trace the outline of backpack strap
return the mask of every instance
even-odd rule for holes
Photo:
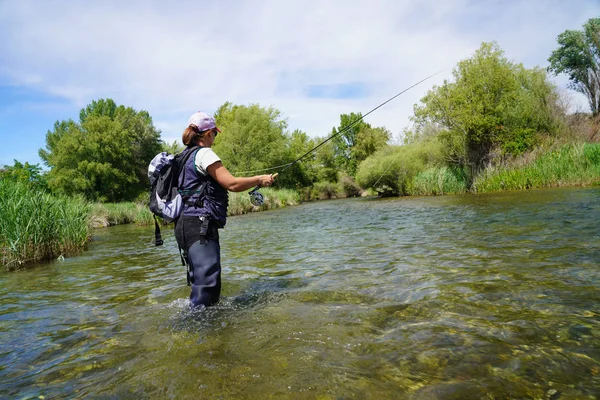
[[[183,202],[189,206],[199,206],[198,202],[204,191],[209,181],[205,180],[204,182],[200,183],[189,190],[185,191],[191,194],[187,195],[182,195]],[[188,160],[192,153],[196,155],[199,150],[202,149],[202,146],[195,146],[185,157],[181,164],[183,167],[183,181],[185,182],[186,165]],[[198,192],[198,200],[193,202],[189,201],[189,197],[196,192]]]
[[[163,241],[161,236],[160,227],[156,215],[154,215],[155,227],[155,246],[159,246],[163,245]]]

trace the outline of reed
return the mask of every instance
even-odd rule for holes
[[[538,155],[534,161],[526,164],[516,160],[511,164],[505,164],[486,168],[482,173],[475,178],[473,186],[475,192],[486,192],[506,190],[519,190],[533,188],[555,187],[600,184],[600,143],[577,143],[575,144],[568,144],[556,149]]]
[[[10,270],[17,269],[27,263],[55,259],[63,255],[76,252],[82,250],[89,240],[91,232],[90,218],[91,205],[82,198],[68,198],[51,195],[39,189],[33,189],[21,183],[7,180],[0,180],[0,227],[0,263]]]
[[[467,190],[467,178],[464,171],[443,166],[431,168],[417,174],[413,179],[409,189],[409,194],[418,196],[427,195],[439,195],[465,193]]]
[[[149,225],[155,223],[152,214],[149,210],[147,205],[134,202],[123,202],[121,203],[98,203],[94,204],[92,212],[93,227],[102,227],[123,224],[135,223],[141,225]]]

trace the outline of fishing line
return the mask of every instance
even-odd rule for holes
[[[281,167],[285,167],[278,173],[282,173],[304,158],[312,153],[329,141],[347,131],[353,126],[362,120],[367,116],[385,105],[398,97],[407,91],[438,74],[445,70],[441,70],[431,75],[430,75],[398,93],[392,97],[377,106],[352,122],[334,134],[329,137],[294,161],[289,163],[263,170],[263,171],[277,169]],[[259,206],[264,203],[264,199],[261,193],[257,191],[262,187],[258,184],[254,189],[249,192],[252,205]]]

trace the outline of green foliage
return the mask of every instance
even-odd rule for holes
[[[357,197],[361,195],[363,191],[360,187],[351,176],[345,175],[340,178],[340,184],[345,197]]]
[[[370,128],[370,125],[363,120],[361,113],[340,114],[340,124],[338,128],[332,128],[331,136],[337,135],[332,140],[334,146],[335,162],[338,167],[344,169],[349,173],[353,175],[356,171],[357,161],[352,155],[352,150],[357,143],[357,139],[360,131],[363,129]]]
[[[316,171],[317,165],[314,153],[310,153],[304,158],[289,168],[285,172],[285,177],[282,175],[277,178],[278,182],[278,186],[286,186],[287,182],[291,182],[296,189],[311,185],[317,178]],[[288,148],[291,159],[296,160],[307,153],[317,145],[314,139],[309,138],[307,134],[299,130],[294,130],[289,137]],[[290,183],[287,186],[292,186]]]
[[[386,146],[391,134],[387,129],[380,127],[373,128],[369,126],[363,126],[356,136],[356,143],[351,149],[351,158],[355,161],[357,165],[371,155]]]
[[[39,151],[40,157],[51,169],[48,175],[48,184],[51,190],[57,194],[72,195],[81,194],[91,200],[109,202],[132,200],[147,189],[147,168],[149,160],[161,151],[160,133],[152,124],[152,119],[146,111],[136,111],[130,107],[118,106],[110,99],[94,101],[80,112],[80,121],[77,123],[71,120],[56,122],[53,131],[48,131],[46,138],[46,148]]]
[[[516,128],[512,133],[511,140],[507,140],[502,147],[505,152],[512,155],[518,155],[522,154],[529,149],[533,148],[538,142],[538,138],[537,134],[534,130],[530,128],[526,128],[522,129]]]
[[[600,17],[590,19],[583,25],[583,31],[568,30],[560,34],[557,39],[559,45],[558,49],[554,50],[548,60],[550,64],[549,70],[555,74],[564,73],[568,75],[570,80],[570,87],[586,96],[593,114],[596,115],[600,112]]]
[[[443,156],[443,144],[435,138],[430,140],[410,144],[402,146],[389,146],[377,152],[360,164],[356,176],[356,181],[361,187],[371,189],[383,196],[407,195],[411,193],[413,178],[430,167],[442,164]]]
[[[522,164],[489,167],[475,179],[474,188],[477,192],[484,192],[506,190],[517,190],[560,186],[593,184],[600,182],[600,144],[568,144],[558,149],[542,153],[532,162]]]
[[[227,168],[235,175],[254,175],[258,173],[267,173],[268,169],[293,161],[288,148],[288,138],[285,133],[287,125],[281,118],[280,112],[273,108],[265,109],[256,104],[246,106],[234,105],[228,102],[219,108],[215,115],[217,125],[223,131],[218,136],[213,146],[214,151],[218,154]],[[293,186],[291,179],[287,176],[280,176],[276,182],[281,186]]]
[[[0,263],[8,269],[16,269],[26,263],[54,259],[60,256],[83,249],[90,237],[90,230],[89,217],[91,209],[90,205],[80,197],[72,198],[58,197],[20,182],[0,178],[0,227]]]
[[[467,189],[467,185],[468,177],[466,172],[462,169],[458,167],[450,167],[445,166],[430,168],[416,175],[413,180],[411,187],[411,195],[439,195],[465,193]]]
[[[43,172],[39,164],[32,165],[27,162],[23,164],[16,160],[14,160],[14,166],[5,166],[0,169],[0,178],[22,183],[30,187],[44,190],[47,189],[46,173]]]
[[[309,200],[321,200],[337,198],[343,197],[343,189],[339,183],[335,182],[329,182],[321,181],[314,184],[311,191]]]
[[[600,168],[600,143],[588,143],[583,145],[583,149],[584,157],[589,161],[590,165],[596,167]]]
[[[183,151],[186,148],[181,143],[177,141],[174,141],[170,144],[162,142],[161,150],[162,152],[166,152],[170,154],[177,154]]]
[[[332,140],[333,144],[334,162],[337,170],[345,170],[349,175],[354,175],[358,164],[369,156],[385,146],[391,135],[389,131],[384,128],[374,128],[363,120],[361,113],[340,114],[340,125],[337,129],[333,128],[331,136],[336,135]]]
[[[332,141],[326,143],[316,150],[315,155],[315,160],[318,167],[315,171],[315,176],[317,178],[313,181],[326,182],[336,182],[338,179],[338,167],[336,163],[335,147]],[[319,144],[328,138],[316,138],[315,141]]]
[[[548,81],[544,72],[539,69],[527,70],[520,64],[513,64],[505,58],[501,49],[494,43],[484,43],[472,58],[460,62],[453,72],[455,82],[445,81],[441,87],[433,87],[421,101],[422,105],[416,105],[413,120],[419,137],[419,131],[431,130],[432,125],[440,128],[439,136],[447,148],[446,161],[452,165],[472,168],[475,173],[489,160],[494,149],[499,148],[505,153],[518,154],[535,145],[537,132],[553,133],[556,128],[550,105],[555,99],[554,88]]]

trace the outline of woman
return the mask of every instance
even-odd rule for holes
[[[196,112],[189,119],[188,126],[183,133],[182,140],[187,147],[183,153],[195,151],[195,155],[191,154],[181,171],[179,178],[179,187],[186,199],[182,214],[175,225],[175,236],[188,265],[188,280],[191,286],[190,300],[192,307],[213,305],[219,300],[221,285],[220,247],[218,229],[225,227],[228,202],[228,191],[241,192],[256,186],[270,186],[274,179],[274,175],[261,175],[250,177],[234,177],[223,165],[220,159],[211,148],[217,135],[220,131],[216,126],[214,118],[202,112]]]

